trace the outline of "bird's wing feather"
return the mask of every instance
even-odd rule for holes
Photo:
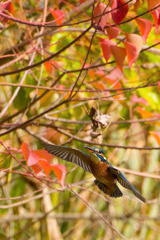
[[[118,181],[123,187],[132,191],[135,196],[141,200],[141,201],[146,202],[146,199],[142,196],[140,194],[129,182],[122,173],[118,170],[111,166],[107,169],[110,171],[110,172],[116,176]]]
[[[69,162],[75,163],[81,167],[85,170],[91,173],[90,162],[90,156],[86,154],[79,150],[68,147],[64,147],[55,145],[42,142],[41,143],[41,144],[45,149],[47,151],[53,155],[59,158]]]

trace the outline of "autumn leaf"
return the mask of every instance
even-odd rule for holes
[[[146,118],[150,118],[154,117],[154,114],[153,113],[146,110],[144,109],[146,108],[138,107],[136,108],[137,112],[139,112],[141,116],[144,120]]]
[[[112,10],[115,10],[111,12],[112,18],[116,25],[118,25],[124,18],[128,12],[129,8],[128,9],[128,4],[125,4],[125,1],[121,0],[115,0],[113,1]]]
[[[45,61],[44,66],[46,70],[49,74],[53,74],[54,73],[55,67],[54,68],[55,61],[53,60],[51,60],[46,62]]]
[[[65,166],[59,164],[57,165],[52,165],[51,163],[50,168],[52,170],[53,170],[60,182],[62,186],[64,186],[64,182],[66,174],[66,170]]]
[[[61,25],[63,21],[64,17],[64,12],[59,10],[50,9],[50,11],[56,21],[57,25]]]
[[[104,3],[100,2],[96,5],[96,6],[93,13],[93,17],[96,19],[94,19],[95,23],[99,25],[102,29],[103,31],[105,24],[106,26],[106,23],[110,20],[111,16],[111,15],[110,11],[109,13],[106,13],[112,9]],[[96,16],[99,16],[99,15],[103,15],[99,17]],[[96,18],[94,17],[98,17],[97,18]]]
[[[145,108],[141,107],[137,107],[135,110],[140,113],[140,114],[143,119],[152,118],[159,118],[160,116],[160,114],[155,114],[152,112],[148,112],[150,111],[145,110]],[[160,126],[160,123],[155,121],[154,123],[158,126]],[[153,122],[149,123],[147,124],[153,124]]]
[[[116,46],[115,45],[111,45],[111,51],[115,59],[117,67],[122,71],[125,61],[126,57],[126,54],[127,56],[125,48]]]
[[[152,16],[154,21],[156,33],[158,34],[158,30],[160,25],[160,8],[157,8],[159,9],[155,9],[154,11],[151,11]]]
[[[101,46],[103,54],[104,59],[105,57],[106,62],[108,62],[108,61],[111,56],[111,55],[110,40],[101,38],[99,38],[99,39]]]
[[[61,165],[56,165],[50,164],[51,158],[52,160],[53,155],[48,153],[47,151],[43,149],[37,150],[29,150],[28,144],[24,143],[23,142],[21,146],[22,154],[23,154],[25,159],[28,166],[30,166],[37,175],[44,175],[48,177],[49,178],[50,171],[52,170],[54,171],[62,186],[64,186],[64,183],[66,172],[65,166]],[[43,172],[42,170],[44,170],[44,174]]]
[[[159,4],[160,4],[160,1],[158,0],[147,0],[148,2],[148,9],[150,10]]]
[[[127,55],[129,62],[129,67],[131,68],[133,63],[137,58],[139,53],[142,48],[142,44],[143,45],[141,36],[134,34],[129,34],[125,33],[126,39],[127,42],[123,42],[124,45],[126,50]]]
[[[109,28],[105,28],[105,33],[107,33],[110,40],[117,37],[121,31],[118,27],[107,27]]]
[[[6,10],[12,14],[15,12],[14,5],[13,7],[12,0],[9,0],[9,1],[2,3],[0,3],[0,13],[3,13],[8,14],[3,10]],[[4,17],[0,17],[0,18],[4,25],[8,20],[8,19]]]
[[[134,61],[135,62],[136,59],[138,55],[137,50],[135,46],[136,45],[134,45],[131,43],[127,42],[123,42],[123,43],[125,47],[129,63],[129,67],[131,68]]]
[[[139,27],[143,41],[146,43],[146,40],[151,30],[153,25],[151,21],[147,20],[148,19],[137,18],[136,21]]]
[[[137,97],[136,93],[134,93],[134,95],[132,97],[131,101],[135,103],[139,103],[145,105],[145,106],[149,106],[149,104],[145,99],[141,97]]]

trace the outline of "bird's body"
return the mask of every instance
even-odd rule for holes
[[[43,147],[50,153],[66,161],[70,162],[75,163],[81,167],[85,170],[93,174],[96,179],[94,181],[98,188],[106,194],[112,197],[122,197],[123,195],[121,191],[117,185],[117,181],[124,187],[132,191],[136,197],[140,199],[141,201],[146,202],[145,198],[139,194],[139,192],[134,188],[120,171],[112,166],[107,160],[104,155],[104,151],[100,148],[96,147],[90,148],[92,147],[85,147],[90,153],[90,155],[86,154],[83,152],[79,150],[67,147],[63,147],[49,144],[45,143],[42,143]]]
[[[91,160],[90,165],[91,171],[95,178],[96,178],[95,183],[99,188],[102,191],[108,195],[114,197],[120,197],[123,195],[116,183],[117,183],[117,176],[110,172],[109,170],[112,166],[107,160],[104,156],[104,153],[102,149],[98,148],[90,148],[86,147],[89,152],[90,152],[90,156]],[[93,150],[95,151],[92,151]],[[99,151],[101,152],[98,152]]]
[[[92,173],[97,180],[107,185],[110,185],[112,183],[116,183],[116,176],[109,172],[108,169],[109,165],[107,163],[101,162],[97,164],[98,163],[92,163],[91,161],[91,169]]]
[[[108,169],[109,165],[107,163],[103,162],[99,163],[91,163],[91,169],[92,173],[96,179],[95,182],[95,183],[102,191],[110,196],[111,196],[111,193],[115,191],[116,185],[117,179],[116,181],[116,176],[109,172]]]

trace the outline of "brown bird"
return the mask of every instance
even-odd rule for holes
[[[70,162],[75,163],[81,167],[85,170],[93,174],[96,179],[94,181],[98,188],[106,194],[110,196],[115,198],[124,196],[123,195],[123,194],[117,185],[117,181],[125,188],[131,190],[135,196],[141,200],[141,201],[146,202],[146,200],[130,183],[120,171],[112,166],[107,160],[104,155],[104,151],[100,148],[96,147],[89,147],[85,146],[85,147],[90,153],[90,155],[87,154],[79,150],[68,147],[64,147],[55,145],[48,144],[43,142],[42,145],[48,152],[66,161]]]

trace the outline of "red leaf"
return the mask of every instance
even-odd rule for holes
[[[150,10],[160,3],[159,0],[147,0],[148,2],[148,9]]]
[[[146,43],[146,40],[151,30],[153,25],[152,26],[152,22],[146,19],[138,18],[137,17],[136,21],[139,27],[143,41]]]
[[[66,170],[65,166],[61,165],[56,165],[50,164],[50,162],[53,156],[43,149],[37,150],[35,151],[29,150],[28,144],[24,143],[21,144],[22,153],[24,156],[28,166],[30,166],[34,171],[37,175],[42,176],[47,176],[49,179],[49,174],[52,169],[61,183],[62,186],[64,186],[64,181],[66,174]],[[42,168],[44,170],[45,174],[42,172]]]
[[[61,165],[57,164],[59,165],[51,165],[52,170],[54,171],[57,177],[61,183],[62,186],[64,186],[64,182],[66,174],[66,170],[65,166]]]
[[[108,61],[111,56],[111,55],[110,40],[101,38],[99,38],[99,39],[101,46],[103,54],[104,59],[105,57],[106,62],[108,62]]]
[[[110,40],[117,37],[121,31],[118,27],[108,27],[110,28],[105,28],[105,34],[107,32],[108,35]]]
[[[7,10],[8,9],[10,4],[12,1],[13,0],[9,0],[3,3],[0,3],[0,11],[1,13],[5,11],[2,10]]]
[[[149,103],[143,98],[138,98],[136,94],[136,93],[132,96],[132,100],[131,101],[136,103],[140,103],[144,105],[149,106]]]
[[[44,149],[40,149],[38,150],[34,150],[33,152],[38,155],[40,159],[44,159],[48,161],[49,163],[53,157],[53,155],[49,153],[45,150]]]
[[[45,173],[48,178],[49,178],[49,174],[51,170],[53,170],[60,182],[62,186],[64,186],[64,182],[66,174],[66,170],[65,166],[61,165],[57,164],[59,165],[48,164],[47,162],[40,160],[40,163],[42,167],[43,168]]]
[[[131,43],[127,42],[123,42],[123,43],[125,47],[129,62],[129,67],[131,68],[133,63],[136,59],[138,55],[136,47]]]
[[[29,159],[29,163],[28,165],[28,160],[31,152],[33,153],[34,152],[29,150],[28,144],[24,143],[21,144],[22,154],[23,154],[27,164],[29,167],[30,161]],[[35,165],[30,165],[32,166],[31,167],[36,174],[43,173],[41,172],[42,168],[41,166],[38,161]],[[33,163],[32,158],[31,160],[31,164]]]
[[[137,58],[139,53],[142,48],[142,39],[139,35],[133,34],[129,34],[125,33],[126,38],[127,42],[123,42],[123,43],[125,47],[129,62],[129,65],[130,69],[133,63],[136,59]]]
[[[14,11],[14,7],[12,3],[12,0],[10,0],[4,3],[0,3],[0,13],[3,13],[8,14],[2,10],[7,10],[12,14],[13,14],[15,10]],[[4,17],[0,17],[2,22],[3,22],[4,25],[8,20],[8,19]]]
[[[46,176],[49,178],[49,174],[51,170],[50,166],[52,165],[50,164],[44,159],[39,159],[39,163],[44,171]]]
[[[126,57],[126,53],[125,48],[112,45],[111,46],[111,51],[115,59],[117,67],[122,71]]]
[[[126,2],[122,0],[115,0],[113,1],[112,10],[115,9],[112,13],[111,11],[112,18],[115,23],[116,24],[118,25],[123,19],[126,15],[129,9],[128,6],[129,5],[124,3]],[[123,5],[124,4],[126,5]],[[122,5],[124,6],[121,6]]]
[[[40,164],[38,163],[35,165],[31,166],[31,167],[38,177],[39,176],[47,176],[41,171],[43,170]]]
[[[50,9],[50,11],[56,21],[57,25],[61,25],[63,21],[64,17],[64,13],[62,11],[58,10]]]
[[[21,147],[22,153],[27,163],[29,155],[30,151],[28,145],[29,144],[23,143],[22,142]]]
[[[29,167],[30,166],[37,164],[39,160],[39,157],[36,155],[38,154],[36,154],[32,151],[30,151],[27,163]]]
[[[46,70],[49,74],[53,74],[53,73],[55,69],[54,64],[55,62],[52,60],[46,62],[45,61],[44,66]]]
[[[11,3],[10,3],[7,9],[12,15],[15,11],[14,5]]]
[[[142,48],[143,43],[142,40],[141,36],[140,36],[136,34],[131,34],[125,33],[126,41],[131,43],[135,45],[137,49],[138,53],[139,55],[139,53]]]
[[[160,8],[157,9],[151,12],[155,25],[155,29],[157,34],[158,34],[158,30],[160,25]]]
[[[95,23],[99,25],[99,27],[100,25],[103,31],[104,27],[111,17],[111,13],[106,13],[112,9],[104,3],[100,2],[99,1],[94,10],[93,16],[95,17],[103,14],[104,14],[104,15],[94,19]]]

